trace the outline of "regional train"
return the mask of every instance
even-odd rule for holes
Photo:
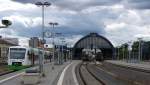
[[[102,51],[99,49],[83,49],[82,52],[82,60],[85,61],[103,61],[104,60],[103,57]]]
[[[27,66],[34,65],[39,63],[39,57],[43,55],[44,53],[44,56],[49,56],[50,54],[50,52],[49,51],[45,51],[37,48],[24,47],[20,46],[11,46],[10,48],[9,46],[8,59],[8,65],[20,65]]]

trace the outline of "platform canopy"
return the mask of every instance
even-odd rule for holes
[[[78,41],[76,43],[74,46],[74,59],[81,59],[82,55],[82,50],[85,49],[100,49],[102,52],[105,59],[112,59],[112,58],[114,54],[114,47],[110,41],[106,38],[96,33],[91,33],[82,38]]]

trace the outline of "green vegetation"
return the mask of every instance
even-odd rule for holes
[[[142,41],[141,44],[142,60],[150,60],[150,51],[149,53],[150,49],[150,41]],[[120,47],[116,48],[117,50],[117,54],[119,51],[119,59],[123,59],[123,55],[124,53],[124,57],[127,58],[128,58],[129,54],[128,48],[128,44],[126,43],[122,44]],[[139,52],[139,41],[134,41],[131,47],[132,47],[131,54],[131,58],[135,58],[133,59],[138,58]]]
[[[29,67],[31,66],[26,66],[14,65],[10,65],[9,64],[8,69],[14,71],[18,71]]]

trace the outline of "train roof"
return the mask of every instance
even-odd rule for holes
[[[43,51],[42,49],[29,47],[19,46],[11,46],[8,48],[22,48],[27,49],[31,51]],[[49,52],[51,51],[48,51],[44,50],[44,51],[48,53]]]
[[[8,48],[28,48],[30,47],[18,46],[11,46]]]
[[[31,50],[40,50],[37,48],[28,47],[20,46],[12,46],[8,48],[23,48]]]

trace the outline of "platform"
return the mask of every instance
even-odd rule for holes
[[[143,62],[135,63],[131,63],[126,61],[114,60],[108,60],[104,61],[107,62],[118,65],[126,67],[135,69],[136,70],[148,72],[150,72],[150,62]]]
[[[56,83],[58,79],[61,74],[61,73],[66,66],[72,62],[69,61],[67,62],[62,65],[57,65],[53,66],[56,68],[53,70],[52,69],[52,63],[49,63],[44,65],[45,73],[46,77],[42,78],[41,77],[41,82],[38,84],[36,85],[54,85],[54,83]],[[24,72],[25,71],[21,71],[17,72],[5,75],[0,77],[0,85],[21,85],[21,82],[22,76]]]

